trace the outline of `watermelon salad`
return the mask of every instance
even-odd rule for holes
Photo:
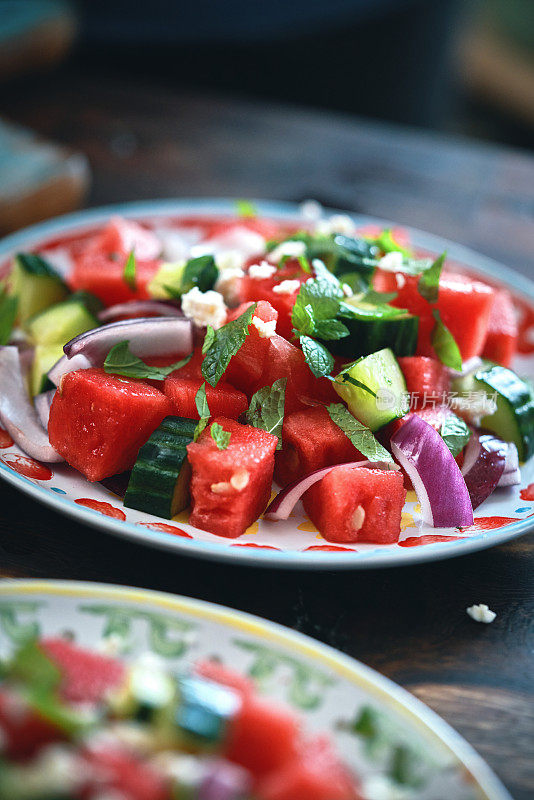
[[[246,204],[234,218],[184,217],[160,228],[117,217],[98,229],[13,256],[0,296],[0,423],[24,452],[42,462],[65,461],[90,480],[121,487],[124,505],[168,520],[189,508],[190,525],[223,537],[238,538],[260,517],[272,524],[289,517],[299,500],[322,536],[330,542],[388,544],[398,542],[406,490],[415,489],[425,524],[441,529],[473,525],[473,511],[493,492],[520,483],[520,465],[534,454],[534,392],[532,384],[511,369],[519,335],[514,300],[506,290],[467,275],[443,255],[414,252],[403,230],[358,229],[348,216],[325,217],[312,205],[299,223],[262,219]]]
[[[2,734],[2,758],[0,764],[0,799],[5,800],[359,800],[362,796],[357,778],[340,760],[328,736],[306,731],[302,721],[291,709],[260,697],[250,679],[211,660],[195,664],[186,672],[172,672],[152,653],[128,663],[95,650],[86,650],[63,638],[26,641],[3,666],[0,684],[0,730]]]

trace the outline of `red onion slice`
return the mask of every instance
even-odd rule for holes
[[[51,390],[37,395],[34,399],[34,405],[39,419],[43,427],[47,430],[52,401],[55,394],[55,390]]]
[[[463,475],[472,503],[473,510],[477,508],[496,488],[504,473],[508,447],[507,443],[490,433],[480,432],[474,432],[466,447],[464,463],[461,471]]]
[[[103,362],[110,349],[119,342],[128,340],[131,351],[140,358],[170,354],[185,355],[193,350],[192,324],[187,318],[142,318],[111,323],[79,335],[64,345],[64,351],[68,358],[72,358],[76,355],[83,354],[95,366]]]
[[[473,514],[470,496],[465,481],[455,460],[439,433],[418,415],[412,415],[393,436],[390,442],[393,455],[405,470],[410,478],[420,503],[424,522],[434,527],[450,527],[473,525]]]
[[[272,501],[267,508],[263,516],[266,520],[283,520],[288,519],[289,515],[303,494],[314,484],[320,480],[333,469],[340,466],[349,467],[357,467],[376,468],[386,470],[399,470],[398,465],[391,462],[362,460],[361,461],[337,464],[316,470],[284,487]]]
[[[0,420],[16,444],[28,455],[40,461],[49,462],[56,462],[64,460],[52,447],[49,442],[47,433],[41,425],[36,412],[28,397],[23,380],[18,350],[12,346],[0,347]]]
[[[249,773],[242,768],[229,762],[219,761],[214,761],[210,766],[207,774],[203,779],[199,788],[198,793],[199,800],[239,800],[249,795],[251,782]]]
[[[132,301],[114,305],[99,312],[98,317],[101,322],[108,322],[118,317],[122,317],[129,314],[138,315],[145,315],[145,317],[184,317],[183,312],[175,306],[170,305],[162,302],[146,300],[147,301]]]
[[[79,354],[71,358],[64,356],[56,362],[47,374],[48,378],[55,386],[59,386],[63,375],[79,369],[86,369],[92,366],[92,363],[85,355]]]

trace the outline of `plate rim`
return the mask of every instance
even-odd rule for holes
[[[526,533],[534,527],[534,515],[503,526],[498,533],[490,531],[454,541],[432,543],[418,548],[404,548],[397,554],[389,550],[380,557],[376,551],[343,552],[299,551],[280,551],[260,548],[222,547],[220,543],[188,539],[103,515],[96,511],[76,504],[68,498],[54,494],[43,486],[33,484],[29,479],[16,473],[0,461],[0,476],[19,489],[60,513],[93,527],[122,537],[132,542],[210,560],[257,566],[291,569],[370,569],[395,567],[436,561],[468,554],[504,543]],[[52,218],[15,232],[0,240],[0,259],[5,259],[22,244],[59,232],[97,224],[117,212],[134,218],[161,217],[178,213],[235,214],[236,200],[231,198],[169,198],[125,202],[85,209]],[[534,281],[492,259],[437,235],[403,225],[425,249],[437,251],[446,249],[450,258],[467,263],[474,262],[478,265],[469,268],[509,286],[534,303]],[[252,199],[260,214],[290,219],[300,215],[300,203]],[[394,222],[341,209],[323,207],[325,214],[344,213],[360,224],[399,225]]]
[[[238,609],[213,602],[168,592],[124,585],[85,581],[44,579],[16,579],[2,578],[0,582],[0,598],[9,594],[22,595],[48,594],[57,597],[66,596],[72,598],[89,596],[136,603],[150,603],[171,612],[183,612],[223,625],[232,626],[298,651],[304,656],[315,660],[335,671],[344,679],[380,699],[397,714],[410,718],[413,725],[442,747],[447,748],[471,775],[486,800],[513,800],[499,777],[472,745],[435,711],[406,689],[366,664],[310,636],[278,623]]]

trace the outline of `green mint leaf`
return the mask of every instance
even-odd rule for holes
[[[212,289],[218,277],[219,273],[213,255],[204,255],[189,260],[186,264],[181,279],[180,291],[183,295],[196,286],[202,293]]]
[[[334,319],[330,319],[326,320],[319,320],[315,323],[314,330],[315,335],[320,339],[327,340],[338,340],[349,335],[349,330],[341,321]]]
[[[327,408],[329,415],[332,420],[345,434],[360,453],[366,458],[372,461],[381,461],[392,462],[393,460],[391,455],[377,440],[369,428],[355,418],[343,404],[330,404]]]
[[[439,282],[441,274],[445,261],[446,253],[444,252],[435,260],[429,268],[422,273],[418,281],[418,291],[420,295],[430,303],[437,303],[439,292]]]
[[[26,272],[38,276],[51,277],[64,284],[64,282],[59,274],[47,261],[37,254],[29,253],[17,253],[15,259]]]
[[[281,449],[282,441],[282,429],[284,418],[285,393],[287,378],[283,377],[275,381],[271,387],[266,386],[257,391],[252,397],[245,418],[247,424],[264,430],[277,436],[279,440],[276,450]]]
[[[123,278],[125,282],[133,292],[136,290],[136,261],[135,256],[133,248],[129,254],[125,265],[123,274]]]
[[[106,373],[138,379],[163,380],[173,371],[181,368],[187,364],[193,355],[191,354],[183,359],[166,367],[153,367],[148,365],[130,351],[129,346],[129,341],[127,340],[117,344],[112,348],[107,355],[103,365]]]
[[[217,423],[213,423],[210,430],[212,438],[216,444],[219,450],[225,450],[229,445],[231,433],[224,430],[221,425]]]
[[[312,305],[308,303],[307,305],[298,304],[294,306],[292,314],[292,320],[294,327],[295,335],[312,335],[315,329],[315,325]]]
[[[454,458],[460,453],[471,437],[472,433],[464,420],[451,413],[445,417],[440,430],[440,434]]]
[[[15,653],[7,668],[7,677],[13,679],[31,689],[37,689],[41,691],[55,691],[61,683],[61,673],[57,667],[39,646],[37,640],[28,640]]]
[[[255,302],[242,314],[236,319],[215,330],[208,328],[203,348],[204,358],[201,370],[203,378],[214,388],[228,367],[231,359],[238,351],[245,341],[251,321],[257,305]]]
[[[14,296],[9,296],[5,290],[1,287],[0,292],[0,345],[6,345],[10,339],[18,309],[18,298]]]
[[[401,246],[398,242],[393,239],[392,229],[384,229],[377,238],[373,239],[374,244],[383,252],[386,253],[397,251],[401,252],[405,258],[411,258],[413,254],[410,250]]]
[[[215,329],[210,325],[208,325],[207,328],[202,348],[202,354],[205,355],[213,344],[215,337]]]
[[[376,393],[369,387],[367,385],[351,376],[348,372],[341,372],[334,381],[335,383],[341,376],[341,382],[345,383],[349,383],[365,391],[371,395],[371,396],[376,397]]]
[[[334,359],[325,346],[308,336],[304,335],[300,337],[300,342],[307,364],[315,377],[323,377],[329,375],[333,368],[335,363]]]
[[[236,212],[239,217],[246,218],[254,218],[258,216],[258,213],[256,208],[252,202],[244,199],[237,199],[235,203]]]
[[[201,434],[209,423],[209,417],[202,417],[199,421],[195,428],[193,436],[193,441],[196,442]]]
[[[210,416],[211,416],[206,394],[206,384],[204,381],[195,396],[195,403],[197,411],[199,415],[199,421],[195,429],[193,439],[196,442],[202,432],[206,427],[209,422]]]
[[[386,305],[388,304],[397,298],[398,294],[397,292],[378,292],[374,290],[370,289],[362,296],[361,301],[373,305]]]
[[[302,270],[306,273],[311,275],[312,273],[312,269],[309,261],[307,257],[303,255],[297,257],[297,261],[298,261]]]
[[[450,331],[445,325],[442,320],[438,309],[434,309],[432,312],[435,322],[431,335],[431,343],[438,358],[442,363],[451,368],[457,370],[461,370],[462,366],[462,359],[460,351],[456,342]]]

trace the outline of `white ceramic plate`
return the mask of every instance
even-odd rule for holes
[[[5,656],[27,636],[56,636],[68,632],[83,646],[96,647],[108,636],[115,634],[126,644],[124,658],[133,658],[149,650],[166,659],[171,667],[183,668],[202,658],[215,657],[241,672],[261,677],[260,690],[267,696],[290,705],[302,716],[306,730],[329,733],[345,761],[369,788],[370,800],[379,796],[376,783],[386,771],[393,747],[406,743],[420,755],[423,786],[394,797],[414,800],[510,800],[509,795],[486,764],[458,734],[417,699],[369,668],[308,637],[250,615],[217,605],[162,593],[91,583],[48,581],[0,581],[0,657]],[[350,732],[350,725],[366,706],[384,714],[392,730],[385,751],[371,756],[361,738]]]
[[[99,484],[91,484],[79,473],[66,465],[51,465],[50,469],[32,465],[14,445],[0,450],[0,476],[38,500],[77,520],[135,541],[196,556],[259,565],[298,568],[361,568],[399,565],[445,558],[489,547],[519,536],[534,526],[534,503],[521,498],[521,491],[534,481],[534,458],[522,468],[522,486],[497,490],[476,512],[476,523],[472,530],[460,533],[455,529],[431,529],[421,523],[414,493],[410,493],[403,514],[401,542],[390,545],[363,545],[336,547],[325,543],[299,505],[287,522],[268,523],[260,520],[237,540],[225,539],[189,526],[186,512],[169,522],[145,513],[123,508],[121,500]],[[206,215],[235,214],[235,203],[225,200],[168,200],[129,204],[79,212],[37,225],[8,237],[0,243],[0,268],[10,255],[20,250],[41,249],[59,236],[81,234],[104,223],[115,213],[156,225],[187,214]],[[437,253],[447,250],[449,259],[465,266],[469,270],[508,287],[522,304],[523,314],[529,314],[530,326],[522,338],[530,353],[519,358],[514,366],[520,373],[534,377],[534,285],[527,279],[486,258],[438,237],[411,230],[412,242],[416,247]],[[299,219],[299,208],[292,204],[256,202],[260,215],[282,219]],[[391,226],[387,221],[352,215],[357,224]]]

